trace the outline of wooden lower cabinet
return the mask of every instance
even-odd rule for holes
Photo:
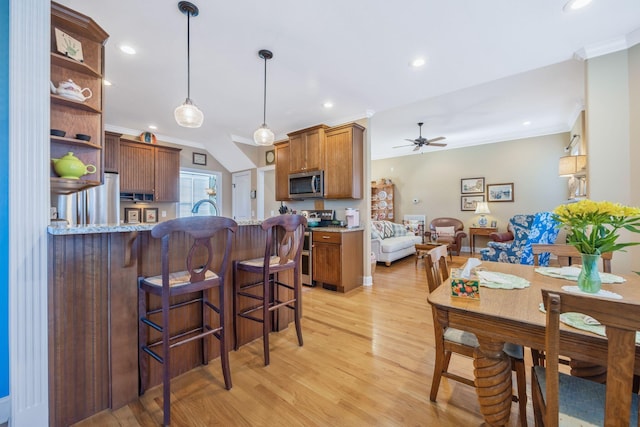
[[[341,232],[313,231],[312,237],[313,245],[313,280],[320,286],[342,292],[347,292],[361,285],[363,277],[363,230],[355,230],[357,231]]]

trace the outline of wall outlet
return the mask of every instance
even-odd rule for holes
[[[167,212],[164,210],[162,210],[161,213],[161,217],[163,217],[163,218],[167,216]]]

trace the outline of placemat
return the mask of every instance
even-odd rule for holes
[[[499,289],[522,289],[530,286],[530,282],[527,280],[518,276],[499,272],[492,272],[484,270],[476,270],[476,274],[480,279],[480,285],[485,287]]]
[[[567,325],[581,330],[588,331],[606,338],[605,327],[598,322],[597,320],[590,316],[579,313],[570,312],[560,314],[560,321]],[[640,344],[640,333],[636,331],[636,344]],[[546,313],[544,306],[544,303],[540,303],[539,308],[541,312]]]
[[[576,267],[537,267],[535,270],[537,273],[556,278],[576,281],[580,272],[580,268]],[[617,283],[621,283],[625,282],[625,278],[609,273],[599,272],[602,283],[610,284]]]

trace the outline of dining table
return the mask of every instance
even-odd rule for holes
[[[499,426],[508,424],[512,401],[511,366],[510,358],[503,352],[503,345],[507,342],[541,350],[545,349],[545,335],[546,315],[541,309],[542,295],[540,290],[545,289],[563,292],[563,287],[578,285],[576,281],[541,274],[536,266],[484,261],[476,268],[486,271],[516,276],[530,282],[527,287],[509,289],[480,286],[479,299],[452,296],[451,277],[428,296],[428,300],[436,314],[437,321],[444,327],[450,327],[474,333],[478,340],[479,345],[474,354],[474,372],[476,389],[481,411],[487,425]],[[607,365],[607,339],[603,336],[561,323],[560,340],[560,355],[603,366]],[[633,274],[622,274],[617,276],[624,279],[624,283],[602,284],[604,293],[612,293],[622,300],[640,303],[640,276]],[[640,374],[640,347],[636,346],[635,374]]]

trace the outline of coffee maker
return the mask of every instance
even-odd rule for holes
[[[359,214],[359,210],[351,208],[346,208],[345,211],[346,227],[349,228],[356,228],[360,226]]]

